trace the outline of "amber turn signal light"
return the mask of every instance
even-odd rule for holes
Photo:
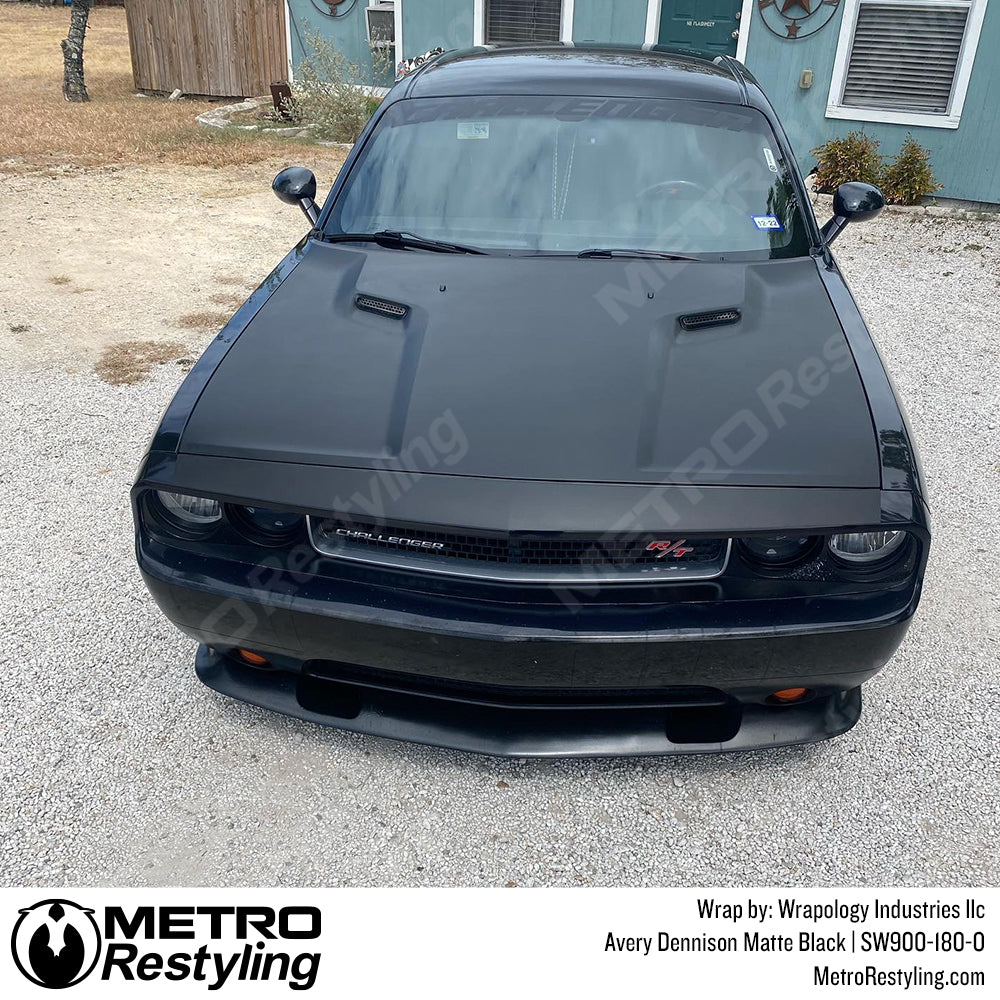
[[[270,665],[266,657],[246,649],[238,648],[236,651],[237,656],[247,664],[258,667],[265,667]]]
[[[783,704],[788,704],[800,701],[809,693],[809,689],[802,687],[795,687],[774,692],[771,697],[776,702]]]

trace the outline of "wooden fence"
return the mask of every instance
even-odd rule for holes
[[[134,80],[137,90],[170,94],[177,88],[186,94],[213,97],[246,97],[266,94],[270,85],[288,77],[284,0],[125,0]]]

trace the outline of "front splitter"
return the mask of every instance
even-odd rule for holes
[[[299,696],[302,675],[286,671],[254,669],[202,645],[196,655],[196,675],[211,689],[241,701],[314,723],[371,735],[470,752],[507,757],[580,757],[708,754],[769,748],[821,741],[844,733],[856,724],[862,711],[861,687],[829,693],[798,705],[773,707],[757,703],[744,703],[738,732],[725,742],[675,743],[666,737],[665,708],[600,706],[528,708],[486,705],[365,685],[336,686],[328,712],[305,706]]]

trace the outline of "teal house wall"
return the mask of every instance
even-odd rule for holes
[[[601,41],[634,44],[642,44],[644,37],[647,6],[645,0],[617,0],[613,4],[603,0],[576,0],[574,7],[573,41]]]
[[[402,8],[403,36],[403,58],[411,58],[438,47],[446,50],[473,46],[474,6],[472,0],[414,0],[408,3],[404,0]]]
[[[470,0],[403,0],[402,12],[404,57],[408,58],[440,46],[446,49],[466,47],[474,44],[474,3]],[[644,35],[647,0],[616,0],[615,4],[602,0],[576,0],[574,7],[573,36],[574,41],[608,41],[641,45]]]
[[[940,197],[1000,203],[1000,61],[996,55],[1000,48],[1000,2],[994,1],[988,4],[960,124],[957,129],[865,122],[825,117],[844,4],[823,29],[802,40],[785,40],[768,31],[754,5],[745,63],[773,103],[794,147],[801,169],[810,170],[816,161],[809,151],[832,137],[845,135],[851,131],[861,131],[880,140],[882,153],[890,158],[897,153],[908,132],[931,153],[932,169],[943,187]],[[805,68],[813,69],[814,81],[811,89],[799,89],[799,75]]]
[[[359,0],[353,9],[345,16],[332,18],[324,14],[309,0],[287,0],[289,16],[289,44],[293,69],[301,64],[309,49],[309,37],[317,35],[331,40],[347,59],[359,66],[366,81],[370,81],[380,86],[390,86],[394,78],[395,66],[390,52],[388,66],[376,77],[371,50],[368,45],[364,9],[367,4],[366,0]]]

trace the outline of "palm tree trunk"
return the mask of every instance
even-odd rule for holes
[[[91,4],[91,0],[73,0],[72,4],[68,37],[61,41],[64,63],[63,95],[68,102],[87,102],[89,98],[84,79],[83,48]]]

